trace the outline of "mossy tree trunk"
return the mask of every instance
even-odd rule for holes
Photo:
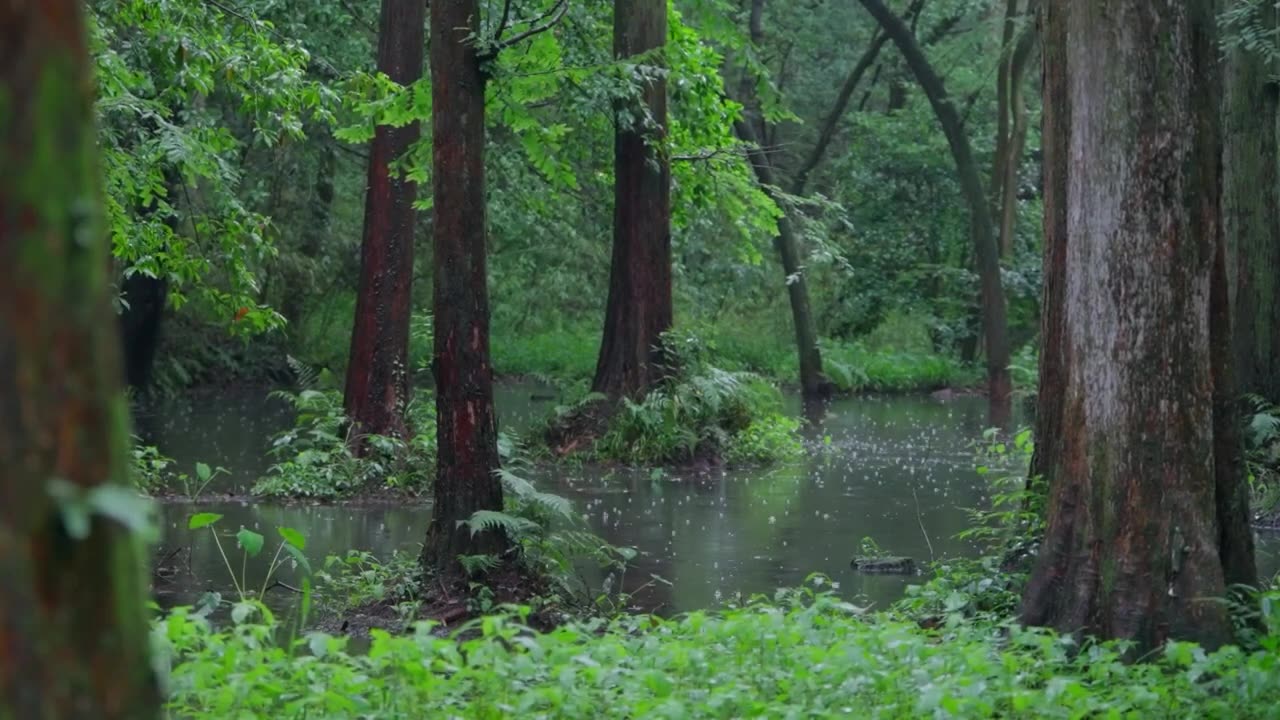
[[[129,429],[121,382],[120,348],[110,302],[108,234],[104,223],[93,116],[93,93],[79,0],[15,0],[0,4],[0,184],[0,578],[0,718],[144,719],[158,716],[158,692],[148,656],[142,553],[135,535],[103,511],[106,503],[131,496],[127,483]],[[87,524],[68,521],[78,507]]]
[[[1280,286],[1276,279],[1280,269],[1280,174],[1276,125],[1280,90],[1274,79],[1275,70],[1262,53],[1245,48],[1234,48],[1227,54],[1224,109],[1224,221],[1228,243],[1228,271],[1232,276],[1231,299],[1237,323],[1234,344],[1241,389],[1280,402]],[[1272,2],[1259,3],[1260,19],[1269,27],[1276,26],[1276,11]]]
[[[359,436],[369,434],[408,437],[405,410],[409,397],[409,346],[411,315],[411,290],[413,273],[416,184],[392,170],[391,165],[419,139],[419,123],[413,122],[400,127],[378,126],[370,149],[359,284],[343,405]],[[382,0],[377,61],[378,70],[403,86],[419,81],[423,71],[425,0]],[[361,453],[365,444],[357,441],[354,449]]]
[[[1003,290],[996,233],[986,192],[961,119],[947,94],[944,84],[929,62],[910,28],[880,0],[859,0],[894,42],[928,99],[947,139],[955,162],[959,182],[970,211],[971,233],[981,292],[982,323],[986,354],[991,424],[1004,428],[1010,420],[1012,387],[1009,368],[1010,352],[1007,332],[1006,303]]]
[[[1024,598],[1023,620],[1030,624],[1133,641],[1139,654],[1172,639],[1193,640],[1213,648],[1231,640],[1231,624],[1220,598],[1229,584],[1255,580],[1234,413],[1220,205],[1220,136],[1217,118],[1215,20],[1212,0],[1106,0],[1086,3],[1045,3],[1046,306],[1035,468],[1047,480],[1050,491],[1046,537]]]
[[[507,539],[497,531],[474,534],[458,525],[480,510],[503,510],[493,393],[486,263],[486,204],[484,162],[485,128],[485,78],[473,39],[480,35],[478,0],[431,3],[430,57],[433,105],[434,271],[434,366],[438,423],[438,454],[433,516],[423,555],[423,565],[447,576],[459,576],[458,555],[497,554],[507,548]]]
[[[651,73],[636,104],[618,107],[615,122],[615,198],[611,274],[602,341],[592,389],[613,399],[641,396],[661,378],[665,364],[661,336],[673,326],[670,188],[670,166],[663,147],[667,121],[666,82],[660,74]],[[667,0],[616,0],[614,4],[614,56],[621,59],[660,51],[665,45],[667,30]],[[665,63],[659,55],[643,60],[646,66]]]

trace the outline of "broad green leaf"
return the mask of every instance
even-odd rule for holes
[[[219,514],[211,513],[199,513],[192,516],[189,520],[188,525],[188,529],[194,530],[203,528],[211,525],[219,521],[223,516]]]
[[[303,569],[307,575],[311,575],[312,571],[309,561],[300,549],[289,543],[283,545],[284,551],[291,555]]]
[[[199,462],[196,465],[196,473],[199,480],[206,483],[212,476],[212,470],[209,465]]]
[[[257,556],[262,550],[264,543],[264,537],[260,534],[247,529],[242,526],[236,535],[237,541],[240,547],[251,557]]]
[[[306,546],[306,541],[305,536],[295,529],[287,527],[278,527],[277,529],[280,535],[286,542],[300,550],[305,550]]]

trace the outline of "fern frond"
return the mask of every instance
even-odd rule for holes
[[[558,495],[540,492],[528,481],[506,470],[501,469],[497,471],[506,491],[518,500],[539,505],[559,517],[570,519],[574,517],[570,500]]]
[[[474,513],[468,520],[460,521],[459,526],[464,525],[470,529],[472,536],[484,531],[500,530],[510,538],[516,541],[541,532],[541,527],[533,521],[501,512],[482,510]]]

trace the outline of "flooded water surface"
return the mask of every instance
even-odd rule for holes
[[[919,397],[857,398],[832,401],[807,433],[807,453],[801,461],[780,467],[681,474],[669,471],[560,467],[538,470],[529,478],[542,489],[570,498],[591,529],[613,543],[640,551],[623,581],[641,607],[666,613],[718,606],[732,598],[799,585],[813,572],[828,575],[847,598],[884,608],[920,577],[862,575],[849,566],[865,540],[888,554],[913,558],[917,562],[976,554],[977,548],[955,537],[969,525],[968,510],[987,504],[988,482],[975,471],[975,451],[985,425],[987,407],[981,398],[959,398],[944,403]],[[371,506],[290,505],[237,503],[165,506],[161,555],[172,554],[186,580],[156,587],[163,602],[192,602],[205,591],[229,591],[229,572],[209,532],[187,531],[187,519],[194,511],[223,513],[222,527],[234,530],[242,525],[273,538],[279,526],[295,528],[307,537],[306,553],[314,564],[356,548],[384,557],[395,550],[417,554],[429,520],[430,505]],[[288,407],[256,390],[178,400],[142,411],[137,422],[140,434],[186,468],[198,460],[230,470],[228,488],[244,490],[267,468],[270,436],[293,421]],[[523,431],[551,410],[544,387],[503,384],[496,401],[503,428]],[[1268,574],[1280,567],[1275,536],[1262,537],[1259,562]],[[262,583],[262,563],[253,563],[248,572],[253,585]],[[298,581],[287,567],[279,577],[288,585]],[[800,402],[793,398],[789,411],[800,414]]]

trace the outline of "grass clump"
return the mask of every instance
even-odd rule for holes
[[[356,493],[380,490],[416,494],[428,490],[434,474],[436,445],[436,424],[432,404],[415,399],[409,408],[411,426],[416,433],[410,440],[373,435],[362,438],[368,450],[359,458],[352,453],[351,427],[344,414],[341,394],[335,391],[304,390],[298,393],[279,391],[273,394],[291,403],[297,414],[295,426],[277,435],[270,451],[277,461],[253,487],[252,493],[258,496],[330,500]]]

